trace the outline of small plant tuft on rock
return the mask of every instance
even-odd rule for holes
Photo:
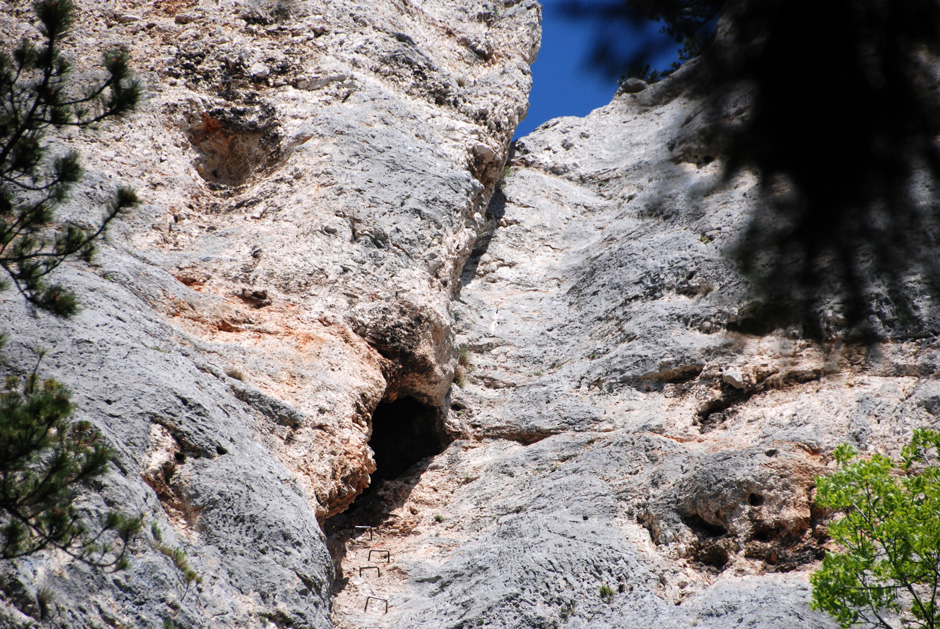
[[[161,542],[156,542],[153,547],[170,559],[179,573],[181,584],[185,587],[184,594],[188,592],[191,585],[202,583],[202,578],[190,566],[186,553],[181,549],[170,546]]]

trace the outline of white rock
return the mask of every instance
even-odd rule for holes
[[[723,370],[722,377],[723,382],[737,389],[742,390],[746,388],[747,384],[743,375],[740,369],[734,368]]]

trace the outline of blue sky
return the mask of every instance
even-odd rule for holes
[[[533,82],[528,115],[516,130],[516,138],[526,135],[536,127],[550,119],[561,116],[584,116],[594,109],[609,103],[617,88],[617,77],[608,77],[590,69],[587,61],[593,42],[599,37],[595,24],[565,18],[557,8],[563,0],[540,0],[543,7],[542,44],[536,62],[532,65]],[[631,33],[624,31],[621,50],[628,51],[632,48]],[[674,53],[655,59],[664,67],[676,57]],[[651,25],[652,32],[658,30],[658,25]]]

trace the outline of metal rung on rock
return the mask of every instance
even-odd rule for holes
[[[376,576],[381,576],[380,570],[378,566],[370,565],[372,566],[360,566],[359,569],[359,576],[363,576],[363,571],[366,570],[374,569],[376,572]]]
[[[380,602],[384,604],[384,609],[383,614],[387,613],[388,609],[388,600],[383,598],[372,596],[367,596],[364,609],[364,612],[368,612],[370,602],[373,601]]]

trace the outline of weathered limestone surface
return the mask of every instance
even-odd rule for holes
[[[364,536],[351,534],[342,566],[349,582],[336,601],[355,627],[369,622],[352,604],[370,590],[390,595],[390,627],[834,627],[828,618],[809,609],[808,572],[826,549],[825,515],[813,506],[814,476],[830,468],[832,447],[847,441],[863,450],[896,453],[916,426],[938,426],[937,348],[934,341],[897,339],[876,348],[810,344],[793,328],[755,337],[739,331],[756,325],[745,283],[725,254],[743,234],[755,185],[748,175],[719,188],[720,164],[706,159],[689,124],[698,105],[682,97],[682,74],[662,84],[619,97],[587,117],[552,120],[515,144],[508,170],[488,210],[488,227],[465,267],[456,313],[459,344],[466,348],[451,399],[451,421],[469,435],[411,476],[387,483],[373,500],[377,505],[349,519],[380,525],[377,534],[396,560],[380,579],[353,571],[366,560]]]
[[[555,119],[508,149],[513,130],[523,116],[540,32],[536,1],[338,0],[81,0],[69,46],[80,74],[91,73],[102,46],[127,46],[149,90],[142,112],[90,134],[55,138],[81,151],[88,176],[60,215],[91,222],[116,184],[133,184],[146,203],[116,228],[93,266],[69,266],[59,279],[80,294],[84,310],[68,322],[29,313],[17,294],[0,292],[3,328],[9,337],[3,373],[23,373],[35,365],[34,347],[47,349],[40,371],[72,388],[79,418],[93,422],[117,450],[115,465],[101,484],[80,499],[93,515],[115,507],[145,515],[127,572],[103,575],[53,552],[0,565],[0,626],[161,626],[166,619],[181,627],[681,627],[833,627],[808,607],[808,572],[824,550],[826,514],[813,508],[814,475],[829,469],[831,448],[847,440],[865,451],[896,452],[916,426],[939,426],[938,350],[930,336],[896,337],[878,348],[810,344],[794,328],[754,336],[756,307],[725,253],[743,233],[755,181],[746,175],[720,189],[720,165],[701,142],[698,105],[683,96],[683,73],[652,88],[637,85],[588,117]],[[349,509],[377,469],[369,443],[376,408],[407,398],[454,441]],[[0,30],[5,40],[34,35],[27,5],[0,0]],[[203,582],[187,586],[165,550],[182,549]],[[375,547],[391,551],[388,564],[368,558]],[[389,601],[387,615],[378,602],[363,612],[366,595]],[[373,541],[354,525],[376,525]],[[39,597],[53,601],[43,619]]]
[[[82,153],[87,177],[59,216],[92,222],[117,184],[135,186],[145,205],[118,225],[92,268],[74,266],[59,278],[80,294],[83,311],[70,322],[30,315],[14,291],[0,293],[4,332],[9,336],[4,373],[27,371],[36,363],[32,347],[47,349],[40,372],[71,387],[78,417],[96,424],[117,450],[114,469],[87,502],[93,514],[111,506],[145,514],[145,531],[133,548],[131,569],[115,576],[96,573],[54,555],[31,557],[3,567],[0,626],[28,626],[39,620],[38,590],[52,593],[51,626],[160,626],[167,619],[182,627],[259,626],[330,627],[330,591],[334,570],[320,526],[325,517],[343,510],[367,484],[375,465],[368,447],[371,414],[380,401],[408,396],[442,409],[456,363],[451,300],[518,121],[526,114],[531,64],[539,43],[539,6],[532,0],[505,2],[250,0],[78,0],[67,52],[74,59],[77,77],[93,76],[103,47],[127,47],[148,94],[141,111],[89,134],[58,138]],[[29,3],[1,2],[0,25],[4,43],[37,36]],[[203,583],[189,587],[150,533],[156,522],[168,548],[181,548]]]

